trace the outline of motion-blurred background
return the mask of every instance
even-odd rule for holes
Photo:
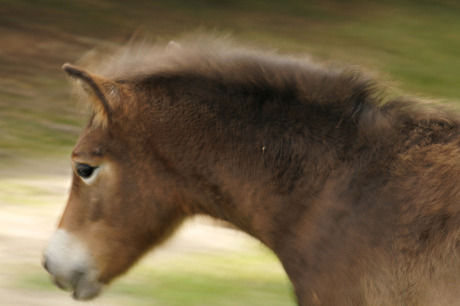
[[[165,42],[195,30],[233,36],[236,40],[278,50],[282,53],[308,54],[320,61],[338,61],[364,67],[386,81],[391,80],[395,92],[455,102],[460,100],[460,2],[453,0],[400,0],[396,1],[334,0],[321,1],[293,0],[157,0],[153,1],[65,0],[0,0],[0,305],[76,305],[67,294],[54,287],[40,266],[41,252],[64,207],[70,181],[69,155],[85,120],[71,98],[68,81],[60,68],[64,62],[74,62],[84,53],[105,42],[122,43],[134,36],[148,35],[151,39]],[[259,243],[236,231],[217,227],[201,219],[185,226],[173,241],[148,256],[124,277],[115,282],[103,296],[90,304],[101,305],[295,305],[287,279],[275,257]]]

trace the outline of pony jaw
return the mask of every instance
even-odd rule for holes
[[[58,229],[54,234],[44,252],[43,260],[43,264],[45,268],[50,274],[56,286],[64,290],[71,291],[74,299],[79,300],[89,300],[94,298],[99,295],[103,287],[102,283],[99,280],[100,273],[95,266],[95,262],[85,245],[73,235],[62,229]]]

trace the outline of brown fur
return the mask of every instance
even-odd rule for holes
[[[137,46],[123,49],[92,69],[111,80],[89,74],[91,93],[104,106],[95,108],[95,117],[106,118],[89,122],[74,151],[74,160],[98,166],[104,164],[109,165],[95,186],[86,186],[75,174],[71,195],[60,226],[88,241],[102,271],[101,279],[106,283],[128,269],[142,254],[168,237],[184,218],[197,214],[206,214],[228,222],[259,239],[277,254],[292,282],[299,305],[418,305],[458,303],[460,218],[458,183],[460,178],[458,117],[420,102],[401,98],[385,101],[375,83],[363,74],[342,69],[325,68],[307,61],[230,47],[226,42],[200,42],[172,48]],[[120,95],[110,96],[106,83],[115,84]],[[80,69],[68,73],[79,80]]]

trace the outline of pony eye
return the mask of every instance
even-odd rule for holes
[[[96,168],[97,167],[93,167],[87,164],[77,164],[76,167],[76,171],[78,175],[84,179],[91,177],[91,176]]]

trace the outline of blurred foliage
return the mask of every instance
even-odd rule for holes
[[[282,53],[308,54],[321,61],[351,63],[373,72],[384,81],[396,86],[395,92],[405,93],[454,101],[460,98],[460,62],[458,58],[460,47],[460,2],[453,0],[402,0],[398,1],[332,0],[321,1],[287,0],[283,1],[271,0],[189,0],[124,1],[94,0],[0,0],[0,123],[0,201],[17,205],[59,201],[62,196],[15,177],[43,177],[68,173],[68,156],[86,119],[71,98],[68,83],[60,68],[64,62],[74,62],[85,52],[106,41],[125,42],[133,37],[147,35],[157,40],[165,41],[197,29],[232,35],[238,40],[277,49]],[[194,257],[183,265],[180,258],[175,262],[160,262],[157,266],[141,265],[113,286],[113,295],[127,297],[147,305],[154,301],[161,305],[285,305],[293,302],[285,276],[275,258],[264,251],[249,250],[246,255],[239,254],[239,259],[230,257],[218,258],[226,264],[222,269],[208,268],[218,266],[217,259],[211,255]],[[39,267],[34,267],[33,273],[19,277],[18,286],[42,290],[56,290],[42,275]]]

